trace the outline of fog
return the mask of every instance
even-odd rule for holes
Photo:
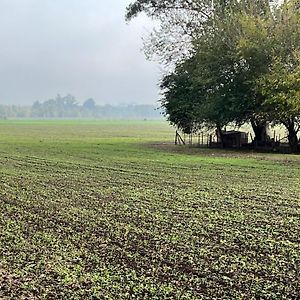
[[[18,104],[23,105],[32,104],[35,100],[44,101],[58,94],[72,94],[81,102],[90,97],[94,98],[97,104],[122,104],[126,103],[153,104],[158,100],[158,89],[157,84],[160,72],[157,63],[146,61],[142,50],[142,37],[152,28],[151,23],[145,16],[141,16],[127,25],[124,19],[125,9],[130,0],[113,0],[109,1],[85,0],[0,0],[0,39],[1,43],[0,54],[0,104]]]

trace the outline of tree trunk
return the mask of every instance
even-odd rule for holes
[[[221,144],[222,148],[225,148],[226,144],[225,146],[223,135],[222,128],[220,124],[217,124],[216,127],[218,136],[220,137]]]
[[[252,118],[251,123],[255,136],[254,140],[254,144],[257,146],[263,146],[266,144],[267,138],[267,122],[263,121],[260,121],[254,120]]]
[[[297,153],[300,152],[300,147],[298,139],[297,134],[295,131],[291,131],[290,133],[289,131],[288,137],[289,143],[291,150],[293,153]]]
[[[295,127],[295,122],[292,120],[287,120],[289,121],[283,122],[288,132],[288,139],[291,151],[293,152],[291,153],[296,153],[300,152],[300,148],[298,136],[297,137],[298,132]]]

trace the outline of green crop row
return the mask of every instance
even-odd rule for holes
[[[299,298],[300,231],[300,156],[244,153],[203,149],[178,148],[171,145],[173,133],[165,124],[156,122],[93,122],[72,122],[60,123],[52,122],[23,123],[7,122],[0,123],[0,299],[295,299]]]

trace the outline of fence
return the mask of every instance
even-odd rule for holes
[[[195,133],[187,134],[176,130],[175,137],[175,145],[187,145],[201,147],[217,147],[221,145],[220,139],[215,132],[208,132],[203,131]],[[265,147],[287,146],[288,142],[288,138],[284,132],[276,130],[269,132],[269,137],[266,141],[265,145],[259,145]],[[245,132],[246,136],[245,141],[247,141],[240,146],[258,146],[255,142],[253,133],[249,132]]]
[[[201,147],[209,147],[212,142],[212,136],[214,136],[210,133],[207,133],[203,132],[197,133],[187,134],[176,131],[175,138],[175,145],[193,145]]]

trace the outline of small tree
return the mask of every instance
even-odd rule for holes
[[[96,104],[94,100],[95,99],[90,98],[86,100],[83,104],[83,108],[89,110],[94,110],[96,106]]]

